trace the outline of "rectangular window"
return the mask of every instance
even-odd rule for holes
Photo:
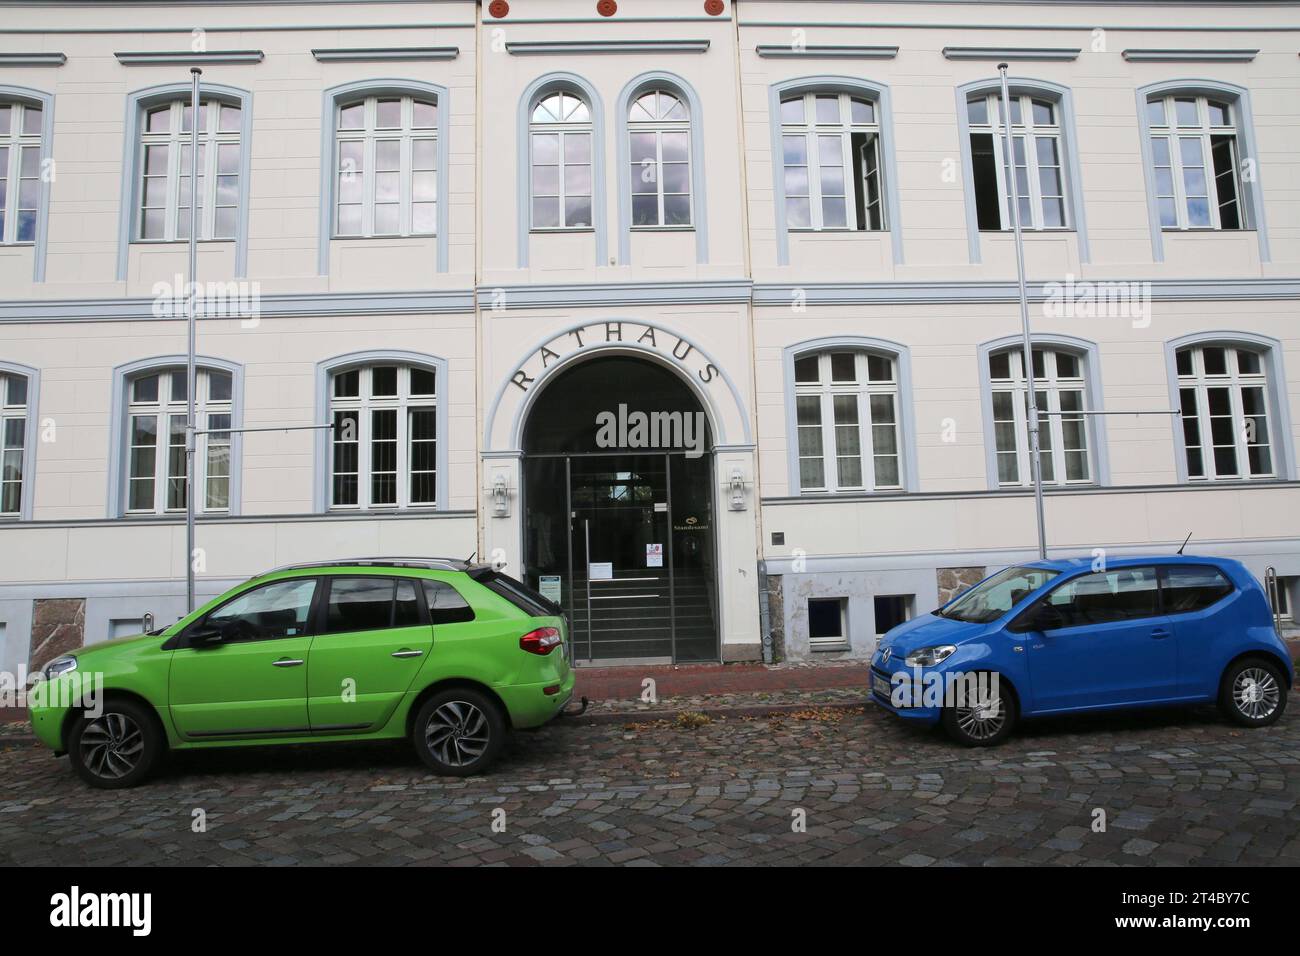
[[[0,101],[0,244],[30,243],[35,241],[41,186],[41,155],[43,124],[43,110],[37,104]]]
[[[847,598],[810,598],[807,603],[809,643],[812,649],[837,648],[847,644]]]
[[[337,237],[430,236],[436,233],[438,192],[437,147],[437,103],[408,97],[370,97],[341,105],[337,112],[336,143],[335,218],[334,233]]]
[[[331,508],[402,508],[437,505],[438,422],[436,373],[430,369],[396,365],[378,365],[335,372],[330,379],[332,433],[329,494]]]
[[[898,386],[893,358],[885,355],[856,350],[827,352],[796,357],[794,364],[795,406],[801,491],[871,491],[902,487],[902,480],[898,428]],[[833,461],[826,461],[827,452],[833,452]]]
[[[1269,385],[1260,353],[1249,349],[1213,345],[1180,349],[1175,355],[1188,479],[1195,480],[1245,478],[1269,478],[1275,475],[1271,444]]]
[[[135,236],[139,241],[182,241],[189,237],[191,161],[191,109],[187,102],[179,100],[147,109],[140,138],[140,156],[138,174],[138,220]],[[241,168],[240,107],[208,100],[200,105],[199,142],[196,165],[198,186],[197,204],[199,225],[198,235],[201,240],[235,240],[238,228]]]
[[[1059,484],[1092,482],[1091,453],[1089,446],[1084,362],[1080,356],[1063,351],[1035,348],[1032,353],[1036,400],[1039,410],[1039,443],[1043,482]],[[1027,381],[1023,369],[1023,349],[1012,348],[989,356],[994,447],[999,486],[1023,486],[1033,482],[1033,466],[1028,429],[1029,414]]]
[[[875,102],[848,94],[808,93],[787,98],[781,102],[783,169],[787,229],[880,231],[886,228],[879,119]]]
[[[875,628],[877,636],[883,636],[895,627],[911,619],[913,615],[914,595],[878,595],[873,598],[874,606]]]
[[[1146,117],[1149,130],[1155,198],[1162,229],[1212,229],[1235,230],[1246,228],[1245,209],[1241,199],[1241,165],[1234,105],[1204,96],[1168,96],[1149,99]]]
[[[1004,230],[1013,228],[1012,196],[1018,197],[1020,228],[1031,230],[1069,228],[1064,173],[1062,138],[1058,103],[1022,94],[1013,95],[1010,100],[1013,161],[1009,167],[1005,154],[1007,129],[1002,125],[1001,94],[978,94],[967,101],[967,114],[970,132],[971,167],[978,225],[981,230]]]
[[[28,420],[27,397],[27,379],[21,375],[0,373],[0,515],[11,516],[21,514]]]
[[[159,513],[183,511],[186,507],[186,445],[187,388],[184,368],[146,373],[128,382],[126,509],[127,513]],[[229,511],[232,464],[232,375],[228,372],[200,368],[195,397],[195,486],[200,490],[195,509],[200,513]]]

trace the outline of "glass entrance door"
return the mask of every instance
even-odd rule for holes
[[[571,552],[574,556],[575,599],[571,619],[575,641],[585,641],[574,652],[590,659],[673,659],[673,593],[668,552],[669,548],[668,456],[664,455],[578,457],[570,459]]]
[[[525,574],[530,584],[563,606],[569,618],[573,658],[582,661],[713,661],[718,659],[716,576],[714,566],[711,458],[658,453],[561,455],[525,459]]]

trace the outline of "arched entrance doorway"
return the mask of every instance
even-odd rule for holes
[[[707,418],[696,395],[675,373],[652,361],[621,354],[586,360],[557,373],[534,400],[523,433],[524,574],[528,583],[563,606],[571,624],[571,646],[578,661],[711,661],[719,659],[713,487],[713,441]]]

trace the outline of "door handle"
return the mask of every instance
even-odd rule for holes
[[[1163,639],[1169,636],[1171,632],[1166,628],[1154,628],[1151,633],[1151,637],[1154,639]]]
[[[391,653],[392,658],[412,658],[421,656],[424,651],[417,649],[404,649]]]
[[[282,667],[291,667],[301,665],[305,661],[301,659],[282,658],[273,662],[273,666]]]

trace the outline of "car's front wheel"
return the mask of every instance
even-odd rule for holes
[[[436,694],[423,704],[413,722],[412,737],[416,751],[425,764],[437,774],[453,776],[469,776],[483,772],[493,763],[503,743],[507,730],[505,721],[496,703],[481,692],[470,688],[452,688]]]
[[[1243,726],[1258,727],[1273,724],[1284,712],[1287,700],[1287,687],[1286,680],[1280,669],[1273,664],[1260,658],[1249,658],[1231,665],[1224,674],[1220,695],[1220,707],[1229,719]]]
[[[97,788],[118,789],[135,786],[147,778],[154,768],[165,749],[164,733],[155,716],[147,707],[134,701],[107,699],[98,710],[89,711],[77,718],[69,736],[68,751],[73,768],[84,781]]]
[[[1011,732],[1017,720],[1017,707],[1013,696],[1006,687],[1001,687],[996,675],[980,674],[973,680],[957,682],[955,689],[958,693],[957,699],[948,702],[942,713],[942,723],[949,736],[957,742],[969,747],[985,747],[999,745]]]

